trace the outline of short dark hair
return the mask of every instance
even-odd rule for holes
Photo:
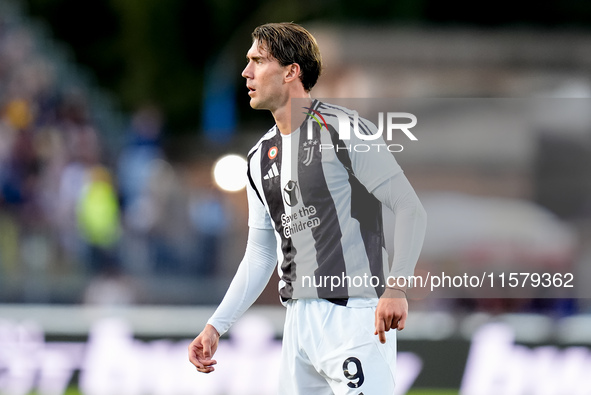
[[[317,82],[322,70],[322,62],[319,47],[314,37],[308,31],[298,24],[291,22],[284,22],[282,23],[270,23],[259,26],[252,33],[253,42],[256,40],[273,58],[277,59],[281,66],[285,66],[296,63],[301,67],[300,78],[305,90],[309,92]]]

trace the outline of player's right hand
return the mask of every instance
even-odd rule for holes
[[[196,367],[199,372],[210,373],[216,369],[212,366],[218,363],[216,361],[211,359],[216,352],[220,336],[216,329],[211,325],[207,324],[203,330],[191,343],[188,348],[189,361]]]

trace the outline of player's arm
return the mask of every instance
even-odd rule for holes
[[[363,118],[358,118],[358,132],[351,134],[350,139],[345,143],[350,145],[348,150],[353,174],[377,199],[392,210],[396,216],[395,224],[394,257],[393,265],[388,277],[412,275],[421,249],[426,228],[426,213],[414,191],[394,157],[385,149],[377,149],[370,152],[361,152],[350,148],[354,145],[367,143],[362,139],[362,134],[375,136],[378,132],[374,124]],[[378,302],[375,319],[376,333],[383,344],[386,340],[385,332],[393,328],[403,329],[408,312],[408,306],[405,287],[392,287],[386,289]],[[379,147],[386,146],[382,137],[378,137],[372,145]]]
[[[395,213],[394,255],[392,269],[388,274],[389,278],[397,278],[401,276],[409,276],[414,274],[414,270],[422,245],[426,228],[426,213],[417,196],[396,160],[386,149],[366,152],[349,151],[354,174],[365,187],[381,202]],[[381,342],[385,342],[385,332],[393,328],[403,329],[408,312],[405,287],[396,287],[386,289],[378,303],[375,320],[376,332]],[[375,135],[377,130],[374,124],[359,117],[359,128],[362,133]],[[352,133],[351,138],[351,144],[365,143]],[[384,140],[380,138],[375,142],[385,145]]]
[[[216,351],[220,336],[224,334],[239,317],[253,304],[264,289],[274,270],[277,261],[275,248],[276,242],[273,230],[265,229],[250,228],[245,255],[222,301],[202,332],[197,336],[189,346],[189,359],[200,372],[208,373],[214,370],[215,361],[211,359]]]
[[[421,251],[426,230],[427,220],[427,215],[419,199],[407,178],[403,173],[398,173],[377,187],[372,193],[395,214],[394,243],[394,254],[390,276],[394,278],[412,276]]]
[[[261,293],[270,279],[277,262],[276,241],[273,228],[264,206],[257,196],[251,185],[247,185],[247,193],[249,205],[249,232],[245,255],[222,301],[202,332],[197,336],[189,346],[189,359],[200,372],[208,373],[213,371],[216,363],[212,358],[216,351],[220,336],[224,334],[237,319],[251,306]]]
[[[408,278],[414,274],[414,269],[418,260],[422,246],[426,229],[426,213],[415,192],[404,174],[399,172],[378,186],[372,192],[380,201],[395,213],[394,244],[394,254],[392,268],[387,279],[391,281],[400,277]],[[375,321],[376,333],[383,344],[386,340],[385,333],[391,329],[403,330],[408,313],[408,304],[406,298],[406,282],[401,282],[388,285],[378,304]]]
[[[427,215],[416,194],[393,155],[384,149],[368,152],[358,152],[354,150],[349,151],[354,174],[361,182],[380,202],[393,211],[396,216],[394,232],[394,257],[391,270],[389,275],[394,277],[405,276],[412,276],[422,247],[427,225]],[[359,127],[362,133],[375,135],[377,130],[374,124],[363,118],[359,118]],[[351,138],[351,144],[365,143],[352,133]],[[376,143],[385,145],[384,140],[380,138]]]

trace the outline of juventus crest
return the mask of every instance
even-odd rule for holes
[[[304,166],[308,166],[311,164],[314,157],[314,150],[319,148],[318,147],[318,143],[319,144],[318,140],[315,139],[311,140],[307,140],[307,141],[303,143],[303,149],[305,153],[305,158],[303,162]]]

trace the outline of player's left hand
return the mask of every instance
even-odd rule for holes
[[[382,344],[386,343],[386,339],[385,332],[387,332],[391,329],[396,329],[400,330],[404,329],[406,320],[408,313],[408,304],[404,290],[393,288],[386,288],[385,292],[379,299],[375,314],[375,331],[374,335],[378,335],[379,340]]]

